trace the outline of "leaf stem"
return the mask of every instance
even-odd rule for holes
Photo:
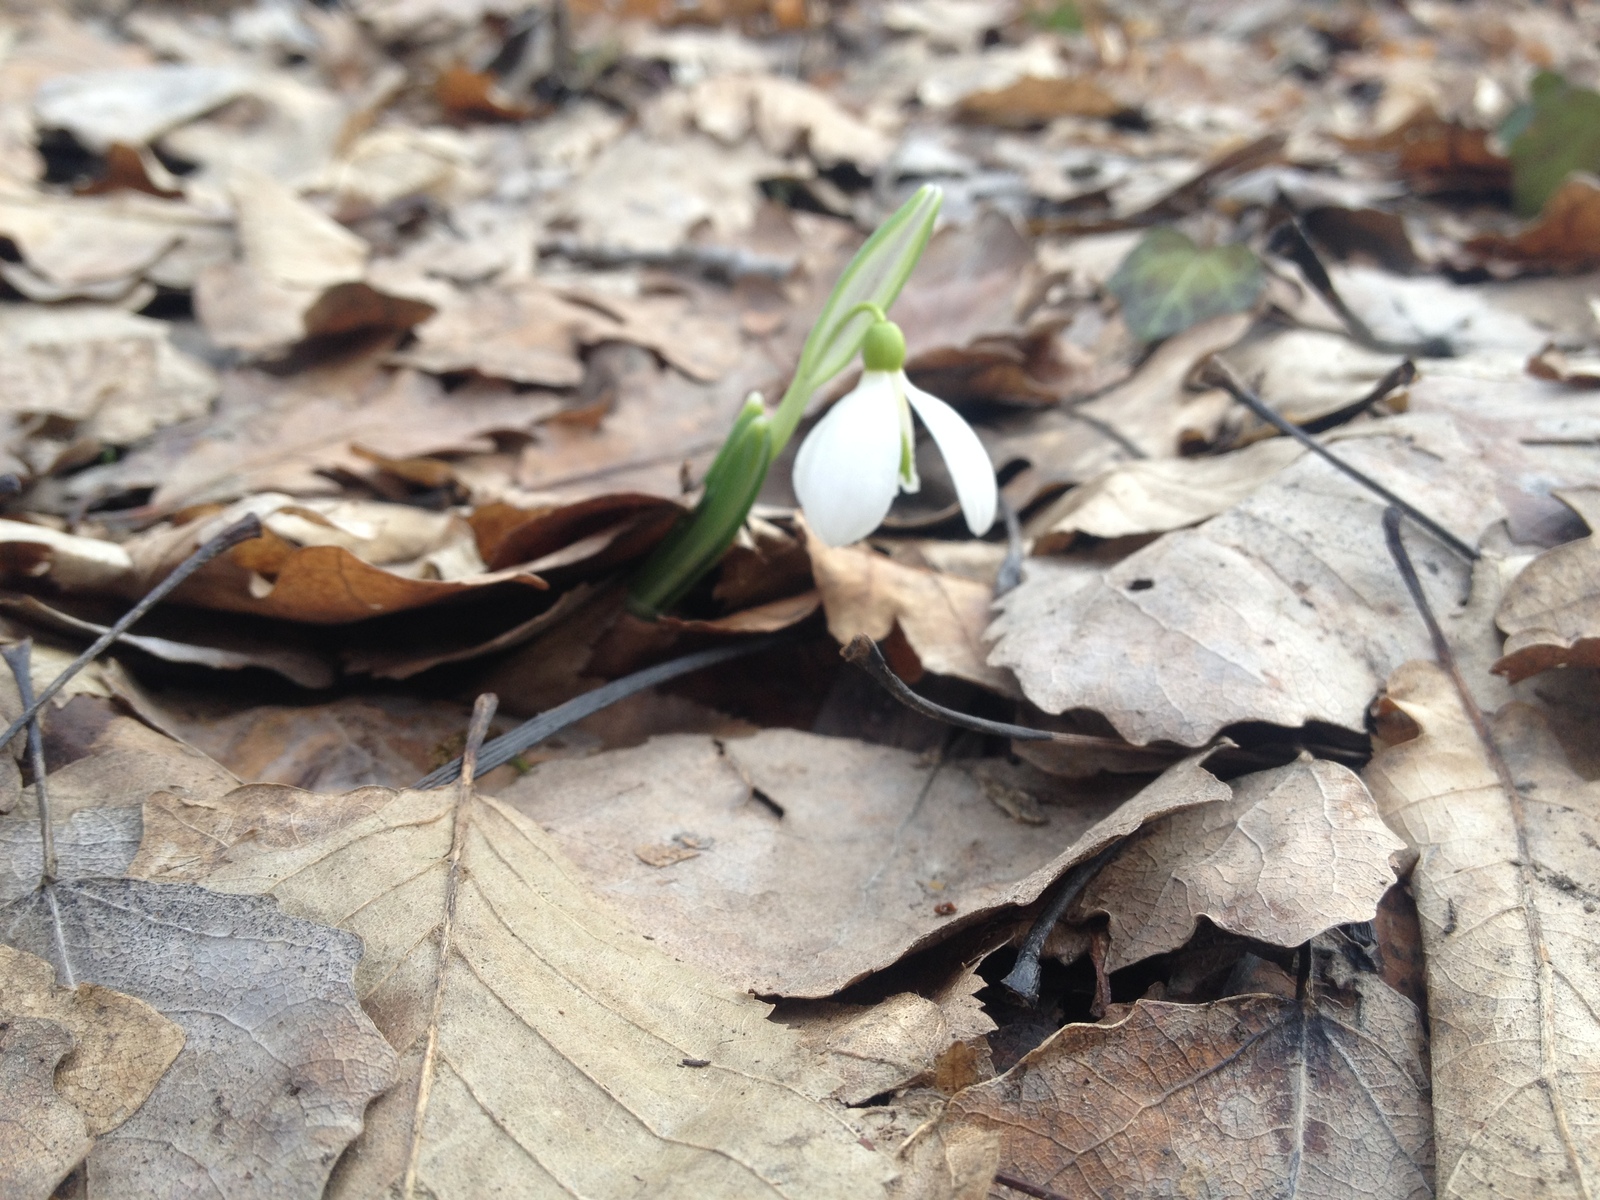
[[[53,824],[46,784],[46,768],[42,748],[42,734],[37,714],[28,721],[27,742],[36,795],[41,837],[41,887],[56,882],[58,874],[58,862],[53,836]],[[16,682],[21,703],[26,711],[34,702],[31,675],[31,637],[25,639],[0,651]]]

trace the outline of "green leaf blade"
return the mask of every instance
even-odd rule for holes
[[[1125,321],[1136,337],[1145,342],[1160,340],[1215,316],[1249,310],[1256,302],[1264,285],[1264,268],[1250,247],[1238,244],[1201,250],[1189,237],[1174,229],[1162,227],[1151,230],[1135,247],[1106,285],[1121,304]]]

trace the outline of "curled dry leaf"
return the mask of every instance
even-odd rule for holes
[[[395,1054],[360,1009],[350,983],[362,950],[358,937],[280,912],[269,899],[216,894],[191,885],[100,879],[50,885],[0,908],[0,940],[48,960],[63,981],[96,983],[136,997],[173,1019],[186,1035],[180,1054],[136,1114],[97,1140],[87,1159],[91,1193],[112,1196],[158,1195],[193,1189],[246,1198],[320,1194],[337,1156],[360,1129],[367,1102],[391,1085],[395,1071]]]
[[[1242,501],[1303,453],[1303,448],[1289,438],[1270,438],[1217,457],[1142,459],[1110,467],[1070,491],[1029,520],[1028,529],[1035,539],[1035,553],[1048,553],[1067,547],[1078,533],[1104,538],[1167,532],[1202,522]]]
[[[1600,180],[1592,175],[1575,173],[1564,181],[1548,199],[1538,217],[1524,229],[1512,236],[1490,234],[1471,239],[1467,244],[1468,249],[1490,260],[1514,264],[1519,268],[1573,271],[1591,269],[1600,261]]]
[[[272,894],[289,911],[344,922],[368,947],[356,980],[363,1002],[404,1058],[404,1082],[368,1111],[365,1133],[332,1182],[331,1197],[363,1198],[382,1193],[404,1176],[412,1152],[418,1078],[431,1033],[438,1039],[429,1100],[417,1150],[417,1183],[442,1200],[467,1200],[498,1188],[521,1196],[624,1195],[699,1197],[880,1195],[893,1166],[861,1144],[846,1114],[820,1101],[841,1082],[791,1031],[766,1020],[769,1007],[670,956],[629,928],[581,884],[579,873],[536,824],[494,799],[458,797],[456,789],[396,793],[377,789],[318,797],[260,785],[205,805],[155,800],[147,811],[149,836],[134,870],[156,877],[203,878],[213,889]],[[439,931],[451,889],[449,863],[457,820],[463,821],[449,959],[441,964]]]
[[[1502,654],[1492,669],[1514,683],[1531,675],[1560,666],[1600,667],[1600,489],[1582,489],[1557,493],[1592,529],[1590,536],[1546,550],[1524,568],[1507,589],[1494,619],[1507,636]]]
[[[240,501],[210,519],[154,529],[125,543],[134,567],[122,590],[129,595],[140,595],[155,581],[164,577],[200,545],[248,513],[264,517],[264,536],[245,542],[203,569],[177,591],[181,601],[205,607],[322,624],[341,624],[420,607],[505,582],[545,589],[545,581],[517,566],[498,572],[485,572],[470,527],[460,518],[403,505],[364,501],[292,501],[289,497],[269,494]]]
[[[48,1200],[59,1182],[83,1157],[92,1143],[82,1115],[57,1089],[54,1078],[58,1063],[74,1049],[73,1036],[64,1026],[43,1018],[0,1015],[0,1089],[6,1097],[7,1116],[0,1124],[0,1191],[14,1200]]]
[[[1386,827],[1360,778],[1345,767],[1304,756],[1294,764],[1232,780],[1233,800],[1175,813],[1145,826],[1092,880],[1074,907],[1079,913],[1108,912],[1112,941],[1103,969],[1109,972],[1178,947],[1190,939],[1201,916],[1220,928],[1270,944],[1294,947],[1337,925],[1372,920],[1380,900],[1395,880],[1394,860],[1406,844]]]
[[[1589,1194],[1600,1173],[1600,1078],[1592,1068],[1600,1049],[1600,1024],[1592,999],[1600,993],[1600,962],[1593,915],[1600,884],[1600,787],[1575,777],[1537,712],[1521,704],[1509,704],[1494,718],[1491,746],[1481,739],[1447,673],[1430,662],[1405,663],[1390,679],[1383,707],[1405,715],[1420,733],[1412,740],[1381,748],[1364,775],[1386,818],[1420,855],[1412,878],[1426,959],[1441,1196],[1543,1195],[1574,1198]]]
[[[989,662],[1014,669],[1027,698],[1049,713],[1084,707],[1102,713],[1124,738],[1138,745],[1163,740],[1194,747],[1233,722],[1259,720],[1294,728],[1314,719],[1361,730],[1367,705],[1390,670],[1428,647],[1420,623],[1395,619],[1412,605],[1383,545],[1381,501],[1320,459],[1306,455],[1231,509],[1198,528],[1167,534],[1096,577],[1080,572],[1034,572],[998,603],[1003,612],[988,633],[998,639]],[[1452,422],[1406,416],[1375,426],[1373,435],[1341,441],[1340,456],[1399,494],[1422,498],[1428,514],[1471,544],[1500,513],[1493,477]],[[1440,609],[1451,610],[1466,589],[1465,568],[1449,550],[1420,534],[1407,539]]]
[[[239,96],[249,87],[250,72],[230,66],[165,63],[151,66],[108,69],[51,76],[42,83],[34,97],[34,117],[43,126],[69,130],[86,148],[103,153],[113,145],[144,146],[164,133]]]
[[[0,1000],[0,1023],[22,1017],[52,1021],[67,1031],[72,1040],[72,1052],[56,1067],[55,1090],[83,1116],[86,1133],[95,1138],[119,1126],[139,1109],[184,1046],[182,1029],[143,1001],[93,983],[59,987],[51,964],[36,956],[0,944],[0,974],[7,982]]]
[[[988,665],[983,633],[991,618],[992,588],[975,580],[898,563],[865,547],[829,547],[816,538],[805,538],[814,578],[827,614],[829,632],[843,645],[861,633],[880,642],[898,625],[925,671],[962,678],[1003,694],[1016,694],[1008,673]]]
[[[1432,1194],[1433,1154],[1425,1041],[1420,1015],[1412,1004],[1374,977],[1360,976],[1344,988],[1315,987],[1305,999],[1250,994],[1196,1006],[1140,1000],[1114,1024],[1065,1026],[1001,1077],[956,1094],[940,1124],[999,1133],[1001,1170],[1061,1195],[1262,1195],[1339,1200],[1354,1195],[1394,1200],[1424,1200]]]

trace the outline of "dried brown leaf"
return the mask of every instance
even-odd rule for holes
[[[1514,683],[1542,671],[1560,667],[1600,667],[1600,489],[1581,489],[1557,493],[1595,531],[1588,537],[1546,550],[1530,563],[1508,587],[1494,619],[1507,636],[1502,654],[1492,669]]]
[[[861,633],[880,642],[898,625],[926,671],[963,678],[1002,693],[1015,694],[1015,687],[1007,673],[987,665],[983,632],[991,619],[992,588],[974,580],[900,564],[865,547],[830,547],[813,537],[807,537],[806,546],[828,620],[829,632],[843,645]]]
[[[1503,708],[1492,725],[1493,748],[1480,739],[1448,675],[1430,662],[1405,663],[1390,679],[1383,706],[1408,716],[1420,733],[1410,741],[1381,748],[1364,774],[1385,817],[1420,854],[1412,879],[1426,956],[1441,1196],[1588,1195],[1600,1173],[1600,1080],[1591,1068],[1600,1050],[1600,1024],[1591,998],[1600,994],[1600,953],[1596,953],[1593,912],[1600,897],[1600,788],[1573,775],[1538,712],[1517,703]]]
[[[1049,713],[1084,707],[1101,713],[1130,742],[1199,745],[1232,722],[1258,720],[1294,727],[1315,719],[1360,730],[1368,704],[1390,669],[1427,650],[1421,625],[1396,619],[1411,603],[1384,547],[1380,500],[1320,459],[1306,455],[1242,502],[1196,529],[1169,533],[1096,577],[1085,573],[1038,571],[1001,600],[990,663],[1013,668],[1027,697]],[[1412,499],[1470,545],[1500,513],[1493,476],[1454,424],[1404,416],[1374,427],[1371,436],[1342,440],[1339,455],[1401,495]],[[1467,590],[1464,568],[1451,551],[1419,535],[1410,542],[1440,607],[1448,611]]]
[[[421,1140],[418,1184],[442,1199],[479,1196],[497,1187],[525,1196],[619,1195],[703,1197],[880,1195],[891,1165],[862,1145],[845,1114],[818,1102],[841,1081],[804,1049],[797,1035],[765,1020],[769,1008],[667,955],[624,925],[581,884],[574,868],[536,825],[498,801],[467,800],[450,958],[444,966],[435,1076]],[[333,1181],[332,1196],[367,1197],[399,1181],[410,1154],[417,1074],[429,1030],[457,798],[454,790],[309,797],[278,788],[243,788],[218,804],[150,806],[148,839],[135,869],[166,877],[205,878],[214,889],[272,893],[288,911],[343,920],[368,946],[357,985],[370,1012],[406,1059],[405,1082],[369,1110],[366,1132]],[[308,807],[319,823],[309,838],[298,827]]]
[[[1294,947],[1337,925],[1373,920],[1379,902],[1395,880],[1394,860],[1406,845],[1385,826],[1361,779],[1345,767],[1304,757],[1294,764],[1232,780],[1233,800],[1178,812],[1146,825],[1093,879],[1075,906],[1080,913],[1107,912],[1110,918],[1111,945],[1104,968],[1108,972],[1175,949],[1190,939],[1201,916],[1220,928],[1266,943]]]
[[[358,1006],[350,981],[362,954],[359,938],[281,912],[267,899],[212,893],[191,885],[102,879],[53,884],[0,908],[0,938],[51,963],[59,979],[72,984],[89,981],[137,997],[177,1022],[186,1036],[182,1052],[134,1116],[97,1140],[87,1160],[91,1195],[123,1196],[210,1190],[240,1198],[318,1194],[341,1150],[361,1130],[363,1109],[394,1080],[395,1055]]]
[[[1198,1006],[1140,1000],[1114,1025],[1068,1024],[1001,1077],[955,1096],[941,1124],[1000,1134],[1003,1172],[1063,1195],[1281,1195],[1338,1198],[1354,1195],[1421,1200],[1432,1195],[1432,1146],[1423,1027],[1415,1006],[1370,976],[1339,991],[1317,988],[1314,997],[1240,996]]]
[[[0,976],[6,979],[6,991],[0,999],[0,1022],[22,1017],[51,1021],[61,1026],[72,1038],[72,1050],[55,1068],[55,1090],[83,1115],[86,1132],[95,1138],[121,1125],[141,1106],[184,1046],[183,1030],[143,1001],[90,982],[71,988],[58,986],[53,968],[44,959],[0,945]]]
[[[0,1087],[7,1099],[7,1116],[0,1124],[0,1192],[17,1200],[48,1200],[58,1183],[82,1158],[92,1144],[82,1114],[60,1094],[53,1080],[58,1063],[73,1050],[73,1038],[66,1028],[55,1022],[36,1018],[0,1016]]]

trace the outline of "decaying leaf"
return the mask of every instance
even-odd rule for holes
[[[120,1196],[209,1188],[245,1198],[320,1192],[340,1151],[361,1130],[363,1109],[394,1080],[395,1055],[358,1006],[350,981],[361,955],[360,941],[350,934],[279,912],[268,899],[212,893],[191,885],[101,879],[55,884],[0,908],[0,939],[49,961],[61,980],[97,983],[145,1001],[181,1026],[186,1040],[178,1058],[134,1116],[96,1141],[88,1159],[91,1191]]]
[[[1501,657],[1492,669],[1515,682],[1542,671],[1560,667],[1600,667],[1600,532],[1594,532],[1588,537],[1546,550],[1527,566],[1508,587],[1494,620],[1507,637]],[[1582,517],[1592,530],[1600,531],[1600,491],[1583,489],[1557,493]]]
[[[992,588],[975,580],[901,564],[863,547],[830,548],[814,537],[806,537],[806,547],[832,635],[843,645],[861,633],[880,642],[898,626],[926,672],[963,678],[1004,694],[1016,692],[1008,673],[988,666],[983,631],[991,619]]]
[[[136,853],[141,835],[140,810],[148,796],[159,790],[195,796],[221,794],[239,782],[225,768],[195,750],[126,717],[114,717],[92,741],[85,756],[49,772],[47,779],[60,878],[69,880],[120,876]],[[42,857],[36,793],[28,787],[14,810],[0,817],[0,904],[23,896],[39,885]]]
[[[7,983],[0,1001],[0,1023],[22,1017],[55,1022],[69,1033],[73,1048],[55,1069],[55,1090],[83,1116],[86,1132],[95,1138],[119,1126],[138,1110],[184,1046],[183,1030],[143,1001],[90,982],[70,988],[58,985],[51,964],[36,956],[0,944],[0,975]]]
[[[1286,437],[1259,441],[1232,453],[1215,457],[1134,460],[1108,468],[1067,493],[1030,519],[1029,531],[1035,535],[1035,553],[1048,553],[1067,547],[1078,533],[1104,538],[1164,532],[1197,524],[1239,503],[1304,452],[1300,446]]]
[[[21,416],[57,416],[73,423],[73,436],[115,445],[129,444],[160,427],[203,414],[218,391],[217,378],[207,367],[180,352],[171,343],[169,325],[114,308],[91,305],[66,305],[52,308],[7,307],[0,316],[0,351],[9,367],[0,379],[0,411]],[[41,472],[52,465],[46,460],[35,465]]]
[[[404,1081],[368,1111],[365,1132],[334,1178],[331,1196],[356,1198],[379,1194],[401,1179],[411,1155],[417,1083],[435,1012],[438,1050],[417,1163],[417,1182],[441,1199],[478,1197],[495,1188],[526,1196],[623,1195],[692,1197],[763,1194],[814,1197],[881,1195],[892,1165],[862,1145],[846,1114],[819,1102],[840,1080],[805,1050],[798,1035],[766,1020],[769,1007],[670,957],[617,919],[581,882],[574,867],[538,827],[513,809],[487,798],[459,803],[456,790],[393,793],[376,789],[318,798],[315,832],[301,834],[304,794],[260,785],[199,807],[162,799],[147,811],[149,836],[134,870],[151,876],[197,878],[222,891],[272,894],[287,911],[344,922],[367,945],[356,983],[366,1007],[402,1055]],[[440,967],[438,930],[446,911],[452,838],[456,820],[464,820],[449,960]],[[576,1130],[606,1128],[604,1154]]]
[[[0,1190],[18,1200],[48,1200],[63,1177],[79,1162],[92,1144],[82,1114],[60,1094],[53,1080],[58,1063],[73,1050],[73,1037],[63,1025],[42,1018],[0,1015],[0,1086],[7,1100],[7,1115],[0,1123]]]
[[[1170,228],[1156,228],[1146,235],[1108,282],[1107,289],[1121,301],[1127,326],[1143,341],[1153,341],[1178,333],[1211,317],[1247,310],[1254,305],[1265,281],[1261,262],[1247,245],[1238,244],[1201,250],[1187,235]]]
[[[1418,1200],[1432,1196],[1433,1148],[1423,1027],[1416,1007],[1374,977],[1359,977],[1344,989],[1318,987],[1304,999],[1250,994],[1195,1006],[1140,1000],[1113,1025],[1068,1024],[1001,1077],[958,1093],[941,1123],[1000,1133],[1003,1172],[1062,1195],[1226,1195],[1241,1189],[1257,1195],[1340,1198],[1353,1195]]]
[[[1527,227],[1510,236],[1491,233],[1478,236],[1467,243],[1469,249],[1493,261],[1513,264],[1521,268],[1569,271],[1590,269],[1600,261],[1600,181],[1594,174],[1580,173],[1567,177],[1547,200],[1539,214]]]
[[[1001,602],[990,663],[1013,668],[1027,697],[1049,713],[1084,707],[1102,713],[1126,739],[1139,745],[1161,740],[1197,746],[1234,721],[1262,720],[1294,728],[1314,719],[1360,730],[1367,706],[1389,671],[1427,648],[1421,624],[1399,618],[1411,603],[1383,545],[1380,500],[1317,458],[1305,455],[1233,508],[1198,528],[1168,534],[1100,574],[1052,570],[1044,559]],[[1375,427],[1372,435],[1340,442],[1340,455],[1401,495],[1424,496],[1429,514],[1471,544],[1499,513],[1494,481],[1453,425],[1405,416]],[[1408,539],[1437,605],[1448,612],[1467,591],[1465,569],[1450,550],[1420,536]]]
[[[1110,971],[1177,948],[1190,938],[1201,916],[1220,928],[1270,944],[1296,946],[1337,925],[1372,920],[1382,897],[1395,880],[1394,860],[1406,845],[1385,826],[1359,777],[1345,767],[1305,757],[1288,766],[1232,780],[1233,800],[1178,812],[1146,825],[1093,879],[1075,906],[1080,913],[1108,912],[1112,944],[1103,969]]]
[[[1420,854],[1412,879],[1425,949],[1439,1158],[1439,1194],[1445,1196],[1521,1195],[1583,1196],[1600,1173],[1600,1079],[1591,1068],[1600,1047],[1600,1025],[1592,999],[1600,990],[1593,911],[1600,893],[1600,789],[1574,776],[1536,711],[1519,704],[1507,705],[1493,721],[1493,748],[1480,739],[1447,673],[1430,662],[1405,663],[1389,680],[1383,707],[1404,715],[1421,732],[1412,740],[1381,748],[1364,775],[1387,820]]]

